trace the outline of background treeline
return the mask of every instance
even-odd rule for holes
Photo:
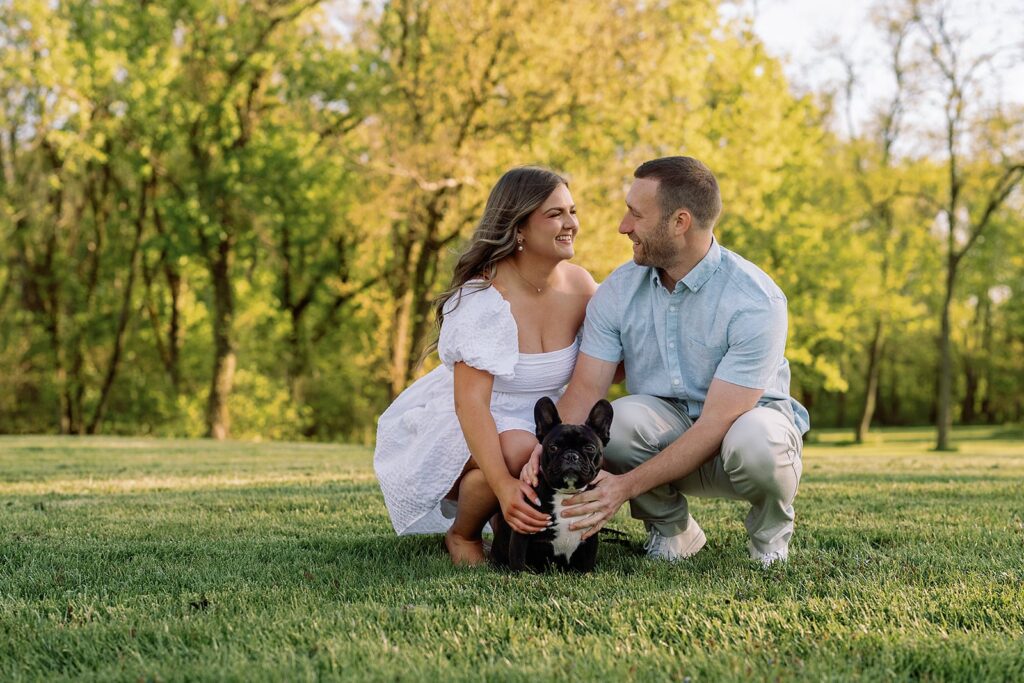
[[[860,66],[847,58],[848,81],[827,92],[796,95],[745,19],[711,1],[398,0],[352,8],[310,0],[0,1],[0,432],[106,433],[368,440],[379,412],[419,371],[420,352],[435,333],[429,310],[498,175],[513,164],[541,163],[569,173],[582,224],[577,259],[600,279],[629,257],[628,242],[615,232],[632,169],[646,158],[683,153],[705,160],[720,178],[726,209],[717,233],[721,242],[766,269],[789,296],[793,392],[810,408],[816,426],[854,427],[861,436],[869,424],[936,424],[944,447],[950,422],[1020,422],[1024,408],[1023,111],[982,96],[1007,54],[969,54],[946,6],[910,1],[878,15],[888,89],[857,126],[846,112],[866,96]]]

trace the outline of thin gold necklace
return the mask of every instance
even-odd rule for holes
[[[520,278],[531,287],[539,294],[543,292],[543,288],[538,287],[529,280],[523,276],[514,263],[510,258],[509,263]]]

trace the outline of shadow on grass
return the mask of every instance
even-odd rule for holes
[[[1024,427],[1020,426],[1008,427],[998,431],[994,432],[988,437],[980,437],[976,440],[1024,440]]]
[[[516,574],[488,566],[468,568],[451,566],[443,541],[443,535],[404,537],[379,535],[356,538],[328,538],[300,541],[297,546],[313,548],[330,556],[342,567],[368,578],[381,575],[385,569],[389,577],[399,576],[408,578],[451,577],[473,572],[508,575]],[[637,570],[636,563],[642,559],[639,543],[634,547],[604,541],[599,548],[597,573],[614,573],[626,576],[634,574]],[[564,572],[551,571],[555,576]],[[579,576],[566,571],[566,575]]]

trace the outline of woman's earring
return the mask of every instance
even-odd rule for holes
[[[523,242],[524,242],[523,238],[521,237],[517,239],[518,246],[517,250],[521,252],[524,250]]]

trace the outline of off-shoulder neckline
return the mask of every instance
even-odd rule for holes
[[[562,353],[574,348],[578,345],[579,341],[577,336],[570,345],[553,351],[533,353],[523,353],[519,352],[518,330],[518,324],[514,316],[511,312],[511,305],[501,292],[494,287],[493,282],[480,278],[475,278],[466,281],[459,290],[472,283],[482,283],[488,285],[473,291],[493,290],[495,294],[501,301],[504,306],[504,310],[511,321],[516,333],[515,337],[517,353],[519,357],[530,357],[532,358]]]

